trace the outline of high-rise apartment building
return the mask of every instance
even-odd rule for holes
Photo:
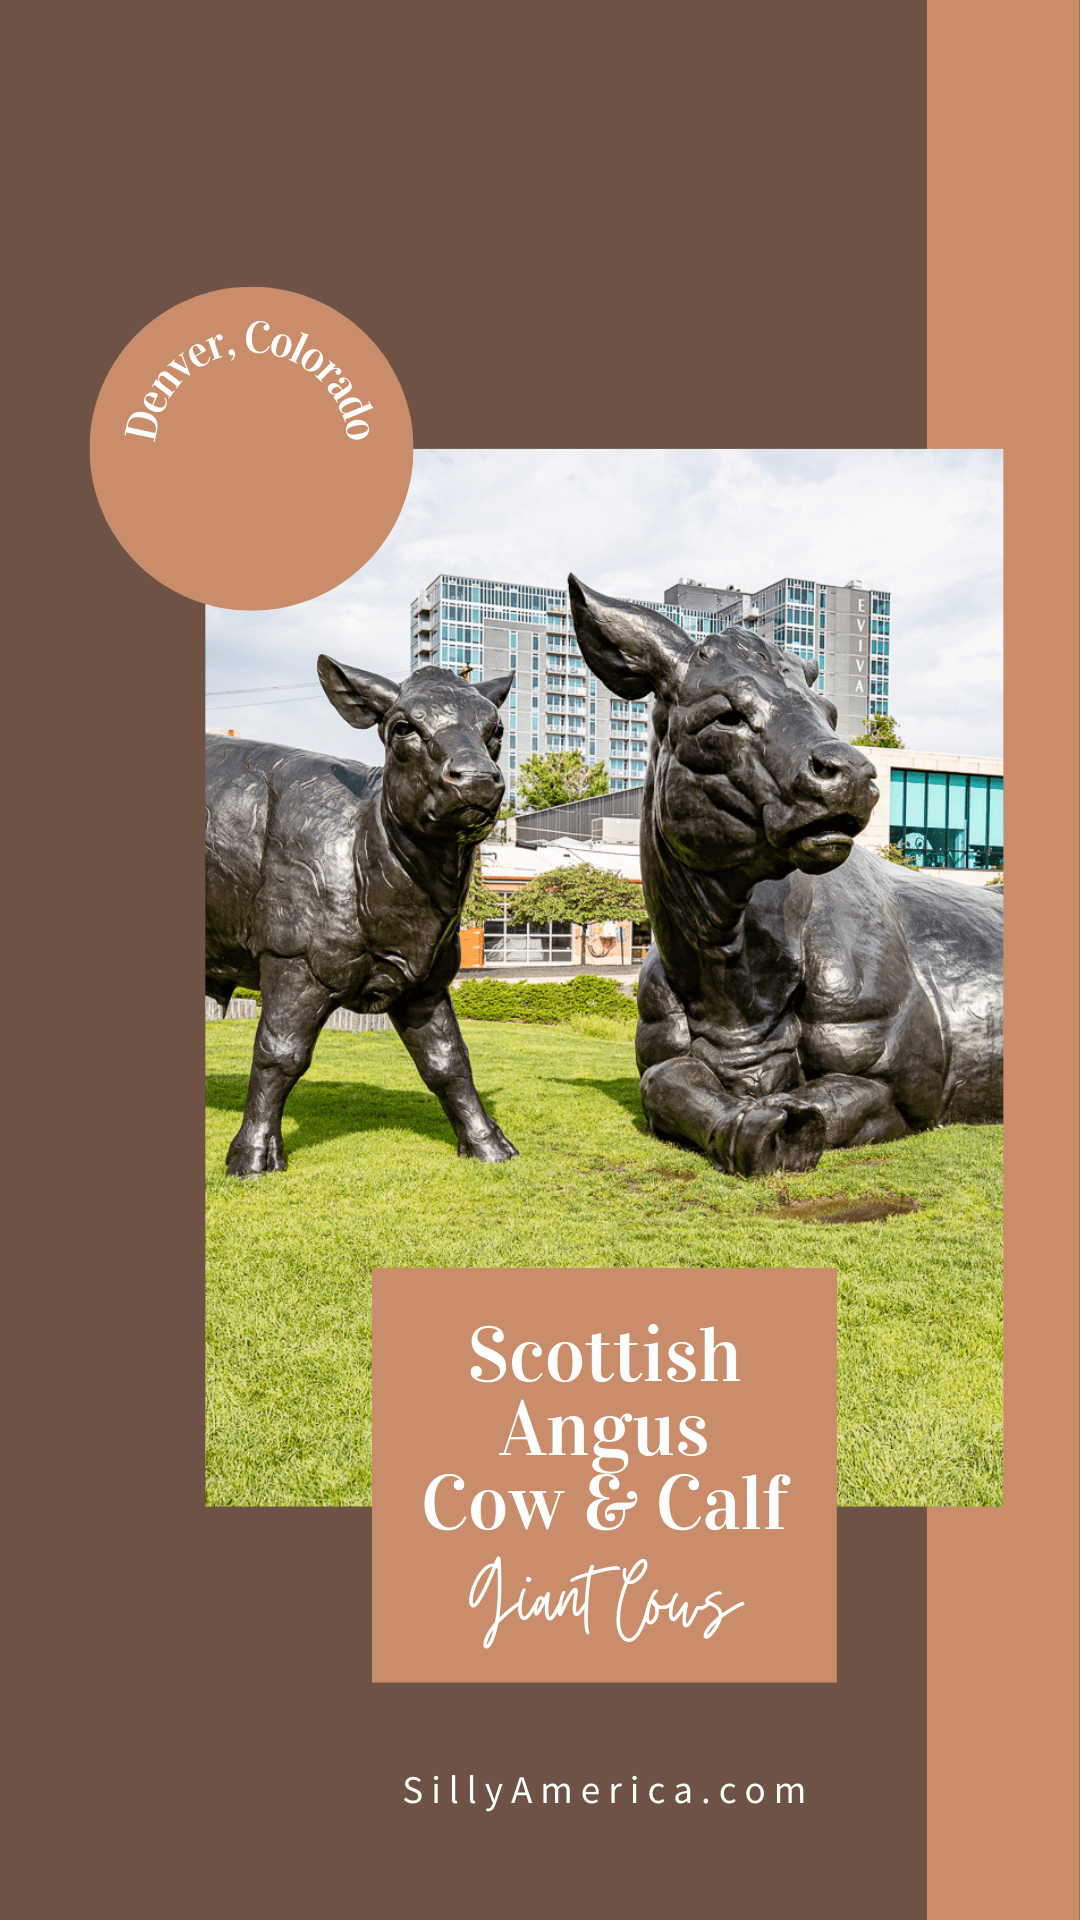
[[[889,712],[889,656],[892,594],[854,580],[841,587],[803,578],[785,577],[753,593],[707,587],[696,581],[682,581],[666,591],[661,611],[671,615],[674,609],[698,612],[709,621],[708,631],[718,631],[736,621],[749,622],[767,639],[805,661],[818,660],[818,687],[838,708],[837,732],[843,739],[864,732],[869,714]]]
[[[515,794],[517,768],[532,755],[577,749],[587,764],[606,761],[613,790],[644,780],[648,748],[650,700],[620,700],[590,673],[576,642],[566,589],[441,573],[411,605],[410,654],[412,668],[437,664],[479,680],[514,671],[515,682],[506,704],[502,763],[510,800]],[[864,730],[869,713],[888,711],[890,594],[851,581],[844,587],[786,577],[751,595],[736,587],[712,588],[687,579],[666,590],[663,601],[633,600],[636,604],[658,611],[695,636],[715,633],[738,621],[752,624],[777,645],[819,665],[818,687],[838,706],[838,734],[847,738]]]
[[[842,587],[788,576],[751,596],[752,609],[757,614],[757,630],[777,645],[805,660],[819,660],[818,688],[837,706],[837,733],[846,740],[864,732],[869,714],[889,712],[889,658],[892,594],[854,580]]]

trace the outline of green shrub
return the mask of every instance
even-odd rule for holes
[[[450,991],[458,1017],[490,1021],[519,1021],[536,1024],[566,1024],[581,1016],[601,1017],[629,1030],[637,1023],[636,1001],[621,992],[617,981],[584,972],[568,982],[482,980],[465,982]]]
[[[458,1017],[494,1021],[522,1021],[535,1024],[573,1024],[581,1032],[578,1022],[583,1017],[599,1018],[608,1023],[603,1032],[610,1034],[613,1024],[620,1030],[634,1027],[637,1017],[636,1000],[623,993],[615,980],[583,973],[568,982],[472,980],[450,990]],[[237,986],[232,998],[251,1000],[261,1005],[260,990]]]

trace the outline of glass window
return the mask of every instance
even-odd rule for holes
[[[908,770],[906,776],[905,825],[912,827],[923,827],[925,823],[925,773]]]
[[[988,841],[987,824],[987,809],[988,785],[987,776],[969,776],[970,795],[969,806],[969,843],[974,848],[986,847]]]
[[[911,770],[892,770],[890,797],[890,839],[921,867],[931,868],[991,870],[1003,866],[1003,782],[1001,776],[924,774]]]
[[[991,776],[989,780],[988,809],[988,844],[993,847],[1003,847],[1003,779],[999,776]]]

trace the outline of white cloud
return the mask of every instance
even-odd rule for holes
[[[258,689],[304,682],[312,697],[259,692],[209,699],[207,724],[373,762],[381,754],[375,734],[350,735],[317,688],[314,667],[319,651],[395,678],[408,673],[409,602],[440,570],[548,585],[562,584],[570,569],[604,592],[657,599],[680,575],[754,590],[787,573],[841,583],[853,577],[892,591],[891,705],[907,745],[931,751],[1000,753],[1002,728],[1002,459],[998,451],[840,450],[542,450],[417,451],[412,486],[400,519],[383,548],[363,570],[327,596],[268,614],[206,609],[208,689]]]

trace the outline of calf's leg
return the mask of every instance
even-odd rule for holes
[[[253,1058],[243,1122],[227,1153],[226,1173],[241,1177],[253,1177],[268,1171],[283,1171],[286,1163],[281,1134],[281,1118],[286,1097],[310,1064],[315,1042],[329,1011],[329,994],[310,972],[303,958],[284,959],[264,954],[261,963],[262,1012],[256,1033]]]
[[[459,1157],[471,1157],[488,1161],[500,1161],[517,1156],[517,1150],[482,1106],[473,1081],[468,1053],[446,990],[430,991],[400,999],[389,1011],[392,1022],[411,1055],[426,1086],[436,1095],[457,1136]]]

